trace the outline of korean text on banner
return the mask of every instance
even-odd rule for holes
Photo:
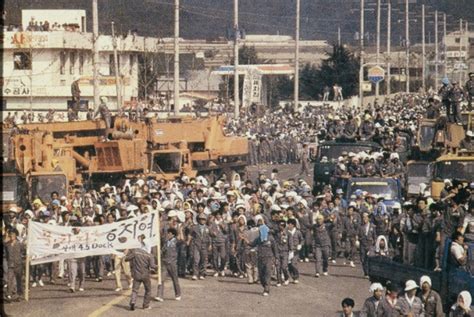
[[[44,224],[36,222],[31,222],[30,232],[31,236],[28,240],[31,259],[31,264],[37,264],[51,262],[64,259],[77,258],[95,255],[116,254],[120,254],[120,250],[138,248],[142,247],[137,237],[144,235],[145,239],[144,242],[147,247],[151,247],[157,245],[157,241],[156,237],[158,232],[157,220],[158,214],[154,212],[111,224],[107,224],[98,226],[80,227],[63,226]]]

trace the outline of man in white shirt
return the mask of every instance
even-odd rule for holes
[[[452,258],[454,261],[458,266],[462,266],[466,265],[467,261],[467,245],[464,245],[464,237],[462,233],[457,231],[453,234],[452,240],[453,240],[450,250]]]

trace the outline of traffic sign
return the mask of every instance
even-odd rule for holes
[[[372,90],[372,83],[370,82],[365,81],[363,82],[362,83],[362,91],[365,92],[371,92]]]
[[[372,83],[376,83],[380,82],[384,79],[385,75],[385,72],[383,68],[379,66],[372,66],[368,71],[368,78]]]

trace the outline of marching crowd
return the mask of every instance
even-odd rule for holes
[[[29,221],[35,221],[66,226],[91,226],[117,222],[155,211],[161,215],[162,270],[172,279],[176,301],[181,299],[180,277],[198,281],[213,276],[231,276],[247,280],[248,284],[261,283],[264,297],[270,294],[271,286],[280,287],[300,283],[300,262],[314,262],[314,278],[323,278],[335,271],[332,265],[339,262],[354,268],[359,262],[364,275],[368,276],[368,257],[379,256],[431,270],[439,270],[445,238],[451,238],[450,260],[460,267],[468,267],[466,242],[474,242],[474,184],[464,184],[455,180],[446,180],[440,199],[435,200],[426,192],[420,192],[419,196],[388,208],[381,197],[359,190],[349,197],[345,197],[343,182],[350,177],[377,175],[398,178],[404,178],[405,167],[398,155],[413,145],[402,136],[415,134],[420,118],[432,115],[438,116],[442,100],[418,95],[407,95],[372,104],[363,110],[355,107],[337,109],[304,107],[298,113],[284,109],[261,116],[244,115],[241,119],[229,121],[225,131],[230,134],[245,135],[250,139],[250,164],[302,162],[301,175],[308,174],[309,149],[305,144],[317,143],[323,140],[370,140],[380,144],[383,151],[371,153],[346,153],[339,158],[334,177],[336,181],[313,195],[311,186],[297,174],[292,178],[283,181],[275,168],[269,176],[262,172],[256,180],[235,176],[230,179],[224,177],[212,183],[204,177],[189,178],[185,174],[173,181],[158,180],[140,175],[123,183],[102,186],[99,190],[75,191],[70,198],[53,193],[48,201],[34,199],[25,210],[11,208],[4,216],[4,241],[3,278],[9,300],[23,294],[24,247]],[[140,249],[126,251],[124,255],[101,255],[31,266],[29,279],[33,288],[67,278],[70,292],[87,290],[86,276],[100,282],[107,276],[114,276],[116,291],[123,291],[122,276],[127,280],[126,287],[132,288],[131,310],[135,308],[138,289],[142,281],[145,286],[144,308],[148,308],[152,297],[150,272],[156,269],[156,249],[144,246]],[[361,311],[361,316],[439,316],[440,299],[432,289],[429,277],[424,277],[418,282],[411,280],[406,282],[403,295],[399,295],[398,285],[371,284],[373,296],[365,302]],[[469,292],[462,292],[452,309],[453,316],[469,316],[471,299]],[[342,301],[343,316],[351,316],[354,300],[347,298]],[[164,282],[156,292],[155,301],[163,301]]]

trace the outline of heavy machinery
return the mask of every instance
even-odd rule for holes
[[[433,177],[431,183],[431,196],[437,200],[440,196],[441,191],[444,187],[444,180],[447,179],[451,180],[455,179],[463,182],[464,183],[470,183],[474,181],[474,152],[464,150],[460,150],[455,154],[447,154],[440,157],[433,163]]]
[[[3,189],[3,196],[14,197],[15,188],[23,187],[14,184],[27,183],[27,196],[33,198],[37,196],[47,202],[51,191],[57,191],[61,195],[66,194],[73,186],[88,187],[138,174],[171,180],[184,174],[191,177],[201,174],[212,174],[218,177],[224,173],[229,174],[234,171],[242,172],[247,165],[248,145],[246,138],[226,136],[223,131],[224,118],[212,117],[203,119],[181,118],[172,118],[166,121],[144,122],[134,122],[125,117],[115,117],[111,129],[107,129],[103,120],[60,123],[49,123],[27,124],[4,130],[3,137],[4,148],[3,152],[3,177],[9,175],[15,179],[8,190]],[[13,205],[18,202],[10,201]]]
[[[461,141],[465,136],[465,131],[462,125],[460,125],[453,123],[448,123],[445,116],[442,116],[437,119],[422,119],[419,125],[417,136],[416,148],[421,159],[434,159],[444,153],[448,152],[449,150],[458,148]]]

